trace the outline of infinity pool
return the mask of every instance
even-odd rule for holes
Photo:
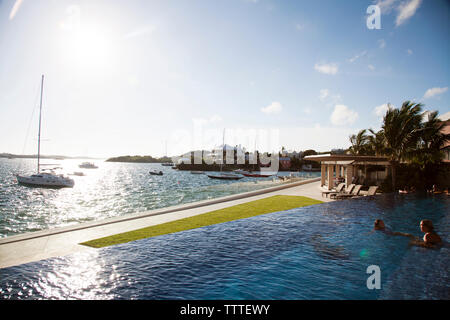
[[[450,299],[450,250],[448,245],[436,250],[409,246],[407,238],[389,236],[380,232],[372,232],[374,219],[380,218],[393,230],[407,232],[420,236],[419,223],[421,219],[431,219],[443,240],[449,243],[450,227],[450,200],[445,196],[387,195],[327,203],[249,218],[158,237],[59,258],[55,258],[0,270],[0,299],[7,299]],[[381,290],[369,290],[366,285],[368,275],[365,270],[371,265],[379,265],[381,272]]]

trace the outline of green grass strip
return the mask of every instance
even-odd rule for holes
[[[85,242],[80,244],[91,247],[98,248],[129,242],[146,238],[158,236],[202,227],[225,222],[242,219],[264,214],[292,209],[294,208],[312,205],[322,203],[321,201],[301,196],[294,196],[278,195],[237,205],[186,218],[127,232]]]

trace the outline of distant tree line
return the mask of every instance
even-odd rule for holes
[[[126,155],[128,156],[122,156],[110,158],[105,161],[108,162],[116,162],[137,163],[158,163],[171,162],[171,159],[168,157],[154,158],[151,156],[141,156],[135,155],[137,156],[132,156]]]

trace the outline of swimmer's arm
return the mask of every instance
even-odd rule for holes
[[[409,243],[409,245],[419,246],[422,247],[427,248],[431,248],[435,247],[433,245],[422,240],[418,238],[414,237]]]
[[[392,235],[398,236],[402,236],[412,238],[410,239],[415,239],[415,235],[414,237],[412,234],[400,232],[393,232]]]

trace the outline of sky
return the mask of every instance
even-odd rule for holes
[[[280,149],[328,151],[332,148],[349,148],[349,136],[364,128],[379,129],[388,103],[398,108],[406,100],[423,103],[426,110],[437,110],[442,115],[450,111],[450,3],[444,0],[371,0],[339,1],[237,0],[219,1],[197,0],[128,0],[0,0],[0,145],[0,152],[35,154],[37,147],[39,94],[41,75],[45,74],[42,120],[42,154],[100,157],[131,155],[171,156],[198,149],[210,149],[222,143],[241,145],[249,150],[271,151]],[[368,8],[374,4],[379,11],[379,16]]]

